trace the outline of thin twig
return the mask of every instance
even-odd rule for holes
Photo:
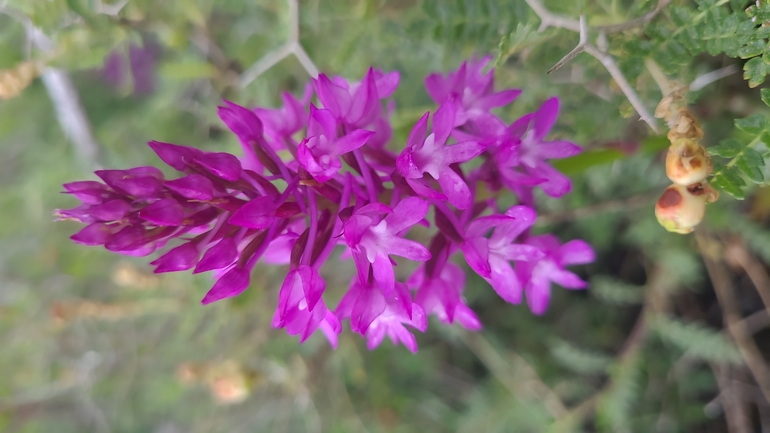
[[[318,67],[314,63],[300,43],[300,25],[298,0],[287,0],[289,12],[289,37],[287,42],[266,54],[244,71],[239,79],[240,88],[244,88],[269,69],[289,56],[294,55],[308,74],[313,78],[317,77],[319,73]]]
[[[84,109],[80,103],[78,93],[67,72],[62,69],[50,67],[44,67],[40,75],[55,109],[58,120],[66,136],[72,143],[83,161],[90,168],[98,167],[99,147],[92,133],[90,123]],[[54,51],[55,47],[53,41],[40,31],[24,13],[8,6],[2,6],[0,12],[14,18],[24,26],[28,40],[38,49],[47,55]]]
[[[579,33],[580,33],[578,45],[551,68],[546,72],[549,74],[556,70],[557,70],[580,54],[585,51],[586,44],[588,43],[588,29],[586,23],[585,15],[581,15],[579,21],[580,29]]]
[[[739,304],[734,294],[734,290],[727,269],[719,260],[721,252],[719,242],[696,230],[695,237],[723,313],[724,320],[727,328],[738,346],[745,361],[767,401],[770,402],[770,372],[761,352],[741,317]]]
[[[544,30],[549,27],[560,28],[580,32],[580,25],[578,21],[570,18],[555,14],[550,11],[538,0],[525,0],[530,7],[537,14],[541,21],[540,31]],[[617,33],[644,26],[660,13],[663,8],[669,4],[672,0],[660,0],[655,8],[643,16],[632,19],[622,23],[594,27],[595,29],[608,34]]]
[[[611,25],[597,26],[596,29],[607,34],[617,33],[644,26],[659,14],[672,0],[660,0],[653,10],[640,17],[626,21],[626,22]]]
[[[628,82],[620,69],[615,62],[614,58],[606,52],[602,51],[591,45],[586,45],[585,52],[591,55],[601,62],[621,89],[628,100],[640,116],[642,120],[646,122],[655,133],[660,133],[655,120],[636,93],[632,86]]]
[[[587,43],[588,28],[583,15],[580,22],[551,13],[539,0],[525,0],[541,20],[540,31],[550,26],[572,30],[580,33],[580,42],[576,47],[547,72],[549,73],[562,66],[582,52],[586,52],[601,62],[613,78],[642,120],[646,122],[655,133],[659,133],[657,123],[629,83],[611,55],[605,50],[607,31],[601,31],[597,42],[602,49]],[[645,20],[639,21],[642,25],[647,22],[659,12],[659,10]],[[626,29],[626,24],[613,25],[612,29],[619,28]],[[667,4],[666,0],[662,0],[663,5],[659,5],[661,9]]]
[[[740,72],[740,68],[734,64],[732,64],[727,66],[701,75],[692,81],[689,87],[690,91],[697,91],[710,84],[734,74]]]

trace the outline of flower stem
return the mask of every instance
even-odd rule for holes
[[[368,164],[367,164],[363,155],[359,148],[353,151],[354,155],[361,171],[362,176],[363,176],[370,202],[374,203],[378,201],[377,196],[376,189],[372,179]]]

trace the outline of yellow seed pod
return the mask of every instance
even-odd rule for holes
[[[682,138],[673,142],[669,148],[666,159],[666,174],[673,183],[686,186],[704,181],[713,171],[713,164],[706,150],[692,139]]]
[[[694,188],[694,192],[686,186],[673,184],[667,188],[656,204],[655,211],[656,217],[659,223],[668,231],[683,234],[690,233],[704,218],[707,195],[702,189]]]

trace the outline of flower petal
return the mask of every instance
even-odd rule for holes
[[[248,287],[250,280],[249,274],[246,270],[235,267],[223,275],[207,293],[201,302],[204,305],[223,299],[236,296],[243,292]]]

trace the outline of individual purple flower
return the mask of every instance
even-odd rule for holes
[[[418,288],[413,301],[422,307],[427,314],[434,314],[442,323],[451,324],[456,321],[468,330],[479,330],[482,326],[477,316],[465,303],[462,296],[465,284],[465,273],[460,267],[448,261],[443,266],[439,275],[426,276],[428,266],[423,266],[417,270],[407,282],[409,286]]]
[[[404,325],[408,325],[422,332],[427,329],[427,321],[424,310],[420,305],[413,303],[407,287],[402,283],[396,283],[389,295],[375,284],[364,283],[355,277],[350,288],[341,301],[336,311],[336,315],[341,319],[349,318],[351,330],[367,337],[367,347],[371,350],[379,346],[387,335],[395,346],[401,341],[411,352],[416,353],[418,348],[415,337]]]
[[[320,328],[335,349],[337,345],[337,336],[341,331],[340,323],[336,316],[327,309],[321,297],[325,289],[326,284],[315,269],[309,266],[303,265],[289,272],[280,290],[279,297],[279,303],[274,316],[272,324],[273,328],[285,328],[290,335],[300,335],[300,342],[304,341],[318,329]]]
[[[295,98],[292,94],[285,92],[281,95],[283,103],[283,107],[278,109],[256,108],[252,111],[262,120],[265,135],[270,138],[277,148],[281,147],[282,142],[301,130],[307,125],[308,115],[306,108],[313,94],[313,87],[308,82],[303,95],[300,99]]]
[[[311,104],[310,113],[310,120],[308,126],[307,138],[299,144],[297,152],[297,159],[300,165],[306,170],[319,182],[326,182],[335,176],[342,166],[340,156],[359,148],[372,136],[373,132],[361,129],[356,129],[338,138],[337,123],[333,113],[329,110],[323,109],[317,109]]]
[[[522,91],[518,89],[509,89],[494,93],[494,75],[492,70],[482,74],[482,72],[492,57],[487,56],[478,61],[463,62],[459,69],[444,76],[437,74],[431,74],[425,80],[425,84],[428,94],[439,106],[449,101],[456,101],[460,103],[457,115],[453,120],[453,126],[461,126],[469,119],[473,119],[484,113],[488,113],[490,109],[507,105],[514,101]]]
[[[353,252],[357,265],[361,263],[371,264],[374,279],[387,295],[391,293],[395,284],[395,279],[393,265],[389,256],[394,255],[417,261],[427,261],[430,257],[430,253],[425,247],[417,242],[405,239],[399,235],[420,221],[427,215],[429,208],[428,203],[418,197],[408,197],[399,202],[393,210],[380,203],[369,204],[355,211],[344,225],[344,235],[347,245]],[[369,268],[364,269],[358,268],[359,276],[362,281],[367,281]]]
[[[441,106],[436,112],[433,118],[432,133],[425,138],[429,113],[425,114],[417,123],[410,134],[404,150],[399,156],[396,163],[399,174],[405,178],[407,182],[419,195],[430,198],[447,199],[451,204],[459,209],[466,209],[471,203],[471,192],[464,179],[453,169],[452,165],[469,161],[484,152],[484,146],[472,141],[467,141],[451,145],[445,145],[453,128],[456,107],[450,103]],[[442,189],[443,195],[438,194],[427,186],[424,182],[425,172],[438,182]]]
[[[330,78],[324,74],[320,74],[314,81],[315,90],[324,108],[330,110],[338,121],[350,129],[361,129],[373,124],[381,114],[382,110],[380,100],[389,97],[398,85],[400,77],[398,72],[392,72],[384,74],[380,71],[370,68],[362,81],[351,86],[341,77]]]
[[[545,160],[565,158],[579,154],[582,149],[573,143],[561,140],[551,141],[544,140],[556,121],[559,110],[559,98],[551,98],[543,103],[537,111],[524,116],[511,124],[508,130],[512,137],[519,138],[518,150],[500,164],[509,167],[515,163],[520,166],[525,175],[533,179],[543,179],[538,185],[550,197],[560,197],[571,190],[571,183],[569,179],[549,165]]]
[[[516,262],[516,274],[524,289],[529,306],[533,313],[540,315],[546,311],[550,297],[550,286],[552,282],[568,289],[584,289],[588,284],[575,274],[564,268],[569,265],[577,265],[590,263],[595,260],[595,254],[592,248],[585,242],[581,240],[572,240],[562,245],[554,235],[549,234],[531,237],[525,243],[545,252],[544,257],[536,260]]]
[[[466,260],[470,267],[491,284],[494,290],[506,301],[515,304],[520,303],[522,298],[521,289],[510,261],[534,261],[543,257],[543,253],[535,246],[513,242],[534,223],[536,216],[534,210],[525,206],[513,206],[503,215],[495,215],[480,217],[471,223],[465,233],[465,238],[461,247]],[[494,229],[489,239],[484,235]]]

